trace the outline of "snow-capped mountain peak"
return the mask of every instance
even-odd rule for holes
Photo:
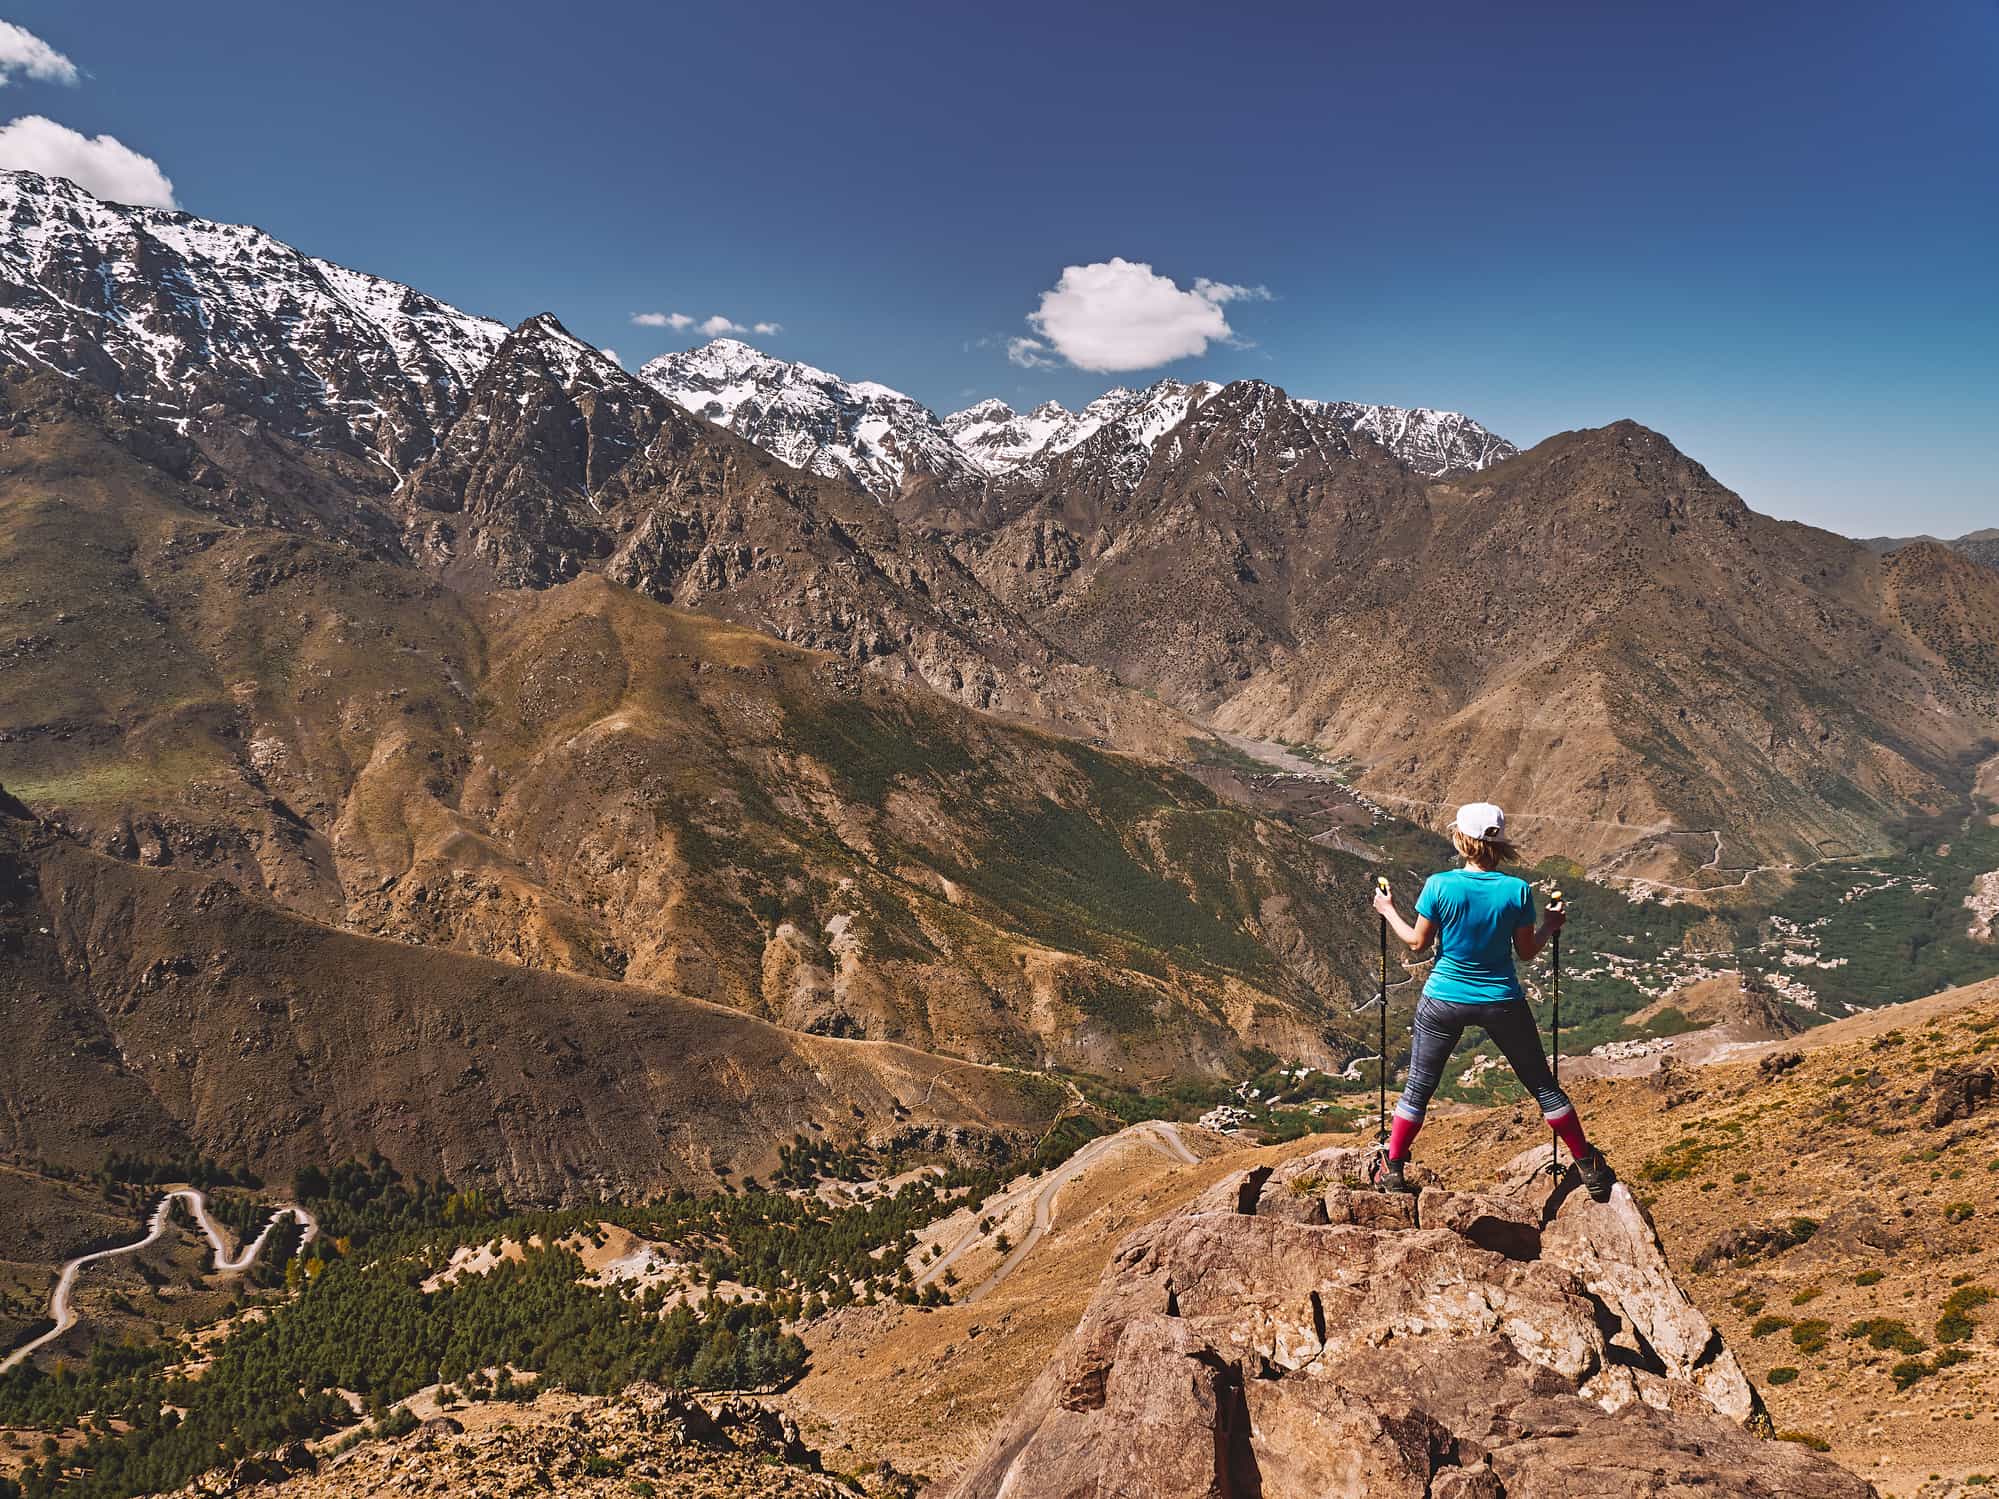
[[[892,500],[910,484],[927,477],[951,486],[977,482],[984,475],[980,464],[961,450],[931,410],[903,393],[873,381],[848,381],[810,365],[780,360],[737,340],[724,338],[693,349],[652,359],[638,371],[638,378],[686,410],[732,430],[795,467],[831,477],[846,477],[883,501]]]
[[[508,330],[502,323],[475,317],[401,284],[310,257],[254,227],[211,222],[181,212],[103,202],[65,178],[0,170],[0,355],[86,381],[169,420],[211,410],[253,419],[277,435],[375,458],[397,472],[432,450]]]
[[[552,313],[540,313],[526,321],[510,335],[516,343],[532,348],[537,361],[550,377],[567,391],[610,388],[628,385],[632,377],[609,355],[571,334]]]
[[[1186,384],[1169,378],[1139,391],[1115,386],[1074,413],[1051,400],[1022,416],[1000,401],[988,399],[944,418],[944,427],[989,474],[1037,479],[1045,475],[1051,461],[1111,427],[1117,432],[1119,445],[1129,453],[1147,453],[1155,441],[1221,388],[1210,382]]]
[[[1022,415],[1004,402],[992,397],[945,417],[942,424],[954,442],[988,474],[1010,473],[1042,449],[1074,417],[1057,402],[1049,401]]]
[[[1327,416],[1347,430],[1369,436],[1419,472],[1434,478],[1450,473],[1481,470],[1518,452],[1517,447],[1461,413],[1431,409],[1306,400],[1299,404]]]
[[[1214,383],[1164,379],[1142,389],[1113,387],[1074,412],[1052,399],[1022,413],[998,397],[982,400],[940,418],[912,397],[877,382],[848,380],[808,364],[781,360],[736,339],[725,338],[649,361],[637,376],[688,411],[729,428],[795,467],[851,480],[884,501],[895,500],[912,482],[928,478],[958,491],[993,483],[1039,482],[1061,456],[1090,443],[1114,482],[1136,484],[1154,444],[1223,388]],[[1296,404],[1332,430],[1365,434],[1427,476],[1477,470],[1514,453],[1514,447],[1459,413],[1300,399]]]

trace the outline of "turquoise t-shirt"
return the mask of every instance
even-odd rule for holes
[[[1416,901],[1415,913],[1436,923],[1438,956],[1422,992],[1433,999],[1461,1003],[1497,1003],[1525,995],[1514,964],[1513,940],[1516,929],[1536,922],[1532,889],[1523,879],[1501,872],[1457,868],[1431,876]]]

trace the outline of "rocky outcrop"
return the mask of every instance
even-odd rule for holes
[[[374,1439],[315,1464],[300,1443],[207,1475],[189,1490],[190,1499],[214,1499],[250,1490],[287,1499],[350,1499],[426,1492],[445,1494],[556,1494],[624,1499],[637,1492],[667,1499],[824,1499],[828,1494],[861,1492],[868,1499],[899,1499],[909,1488],[892,1468],[876,1471],[864,1486],[836,1485],[789,1417],[752,1399],[704,1400],[641,1383],[612,1398],[588,1398],[550,1392],[496,1420],[491,1409],[467,1408],[464,1420],[439,1416],[400,1436]]]
[[[1955,1065],[1935,1070],[1930,1083],[1931,1127],[1939,1128],[1970,1117],[1982,1108],[1990,1105],[1999,1089],[1999,1073],[1989,1066]]]
[[[1766,1424],[1754,1391],[1718,1333],[1677,1287],[1649,1218],[1621,1184],[1605,1205],[1533,1171],[1538,1149],[1491,1194],[1425,1189],[1417,1199],[1368,1191],[1363,1152],[1333,1149],[1226,1178],[1184,1213],[1145,1226],[1122,1243],[1083,1319],[978,1461],[946,1492],[954,1499],[1279,1499],[1610,1496],[1691,1492],[1860,1499],[1874,1490],[1824,1458],[1756,1434]]]

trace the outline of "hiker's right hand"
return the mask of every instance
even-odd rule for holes
[[[1550,934],[1560,931],[1565,924],[1566,912],[1564,908],[1558,907],[1550,907],[1544,914],[1544,930]]]

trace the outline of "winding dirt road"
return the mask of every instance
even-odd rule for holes
[[[1173,1124],[1154,1119],[1090,1141],[1046,1177],[1010,1188],[982,1206],[981,1216],[999,1217],[1014,1207],[1021,1193],[1032,1192],[1032,1225],[992,1274],[963,1298],[966,1303],[980,1301],[1005,1281],[1052,1226],[1060,1190],[1081,1176],[1094,1163],[1124,1143],[1140,1143],[1180,1164],[1198,1164],[1199,1158],[1186,1145]],[[975,1226],[966,1230],[944,1254],[922,1269],[914,1283],[918,1291],[933,1282],[960,1257],[988,1237]]]
[[[212,1245],[216,1273],[231,1274],[243,1272],[253,1264],[273,1229],[287,1216],[304,1228],[300,1248],[311,1242],[318,1232],[318,1222],[308,1210],[290,1203],[275,1208],[262,1233],[231,1257],[221,1228],[209,1215],[204,1194],[196,1188],[170,1190],[160,1199],[150,1219],[146,1235],[136,1242],[75,1257],[63,1266],[48,1306],[53,1327],[0,1360],[0,1374],[6,1373],[67,1332],[78,1320],[71,1301],[80,1270],[93,1262],[138,1252],[159,1240],[166,1232],[171,1204],[176,1198],[188,1203],[198,1226]]]

